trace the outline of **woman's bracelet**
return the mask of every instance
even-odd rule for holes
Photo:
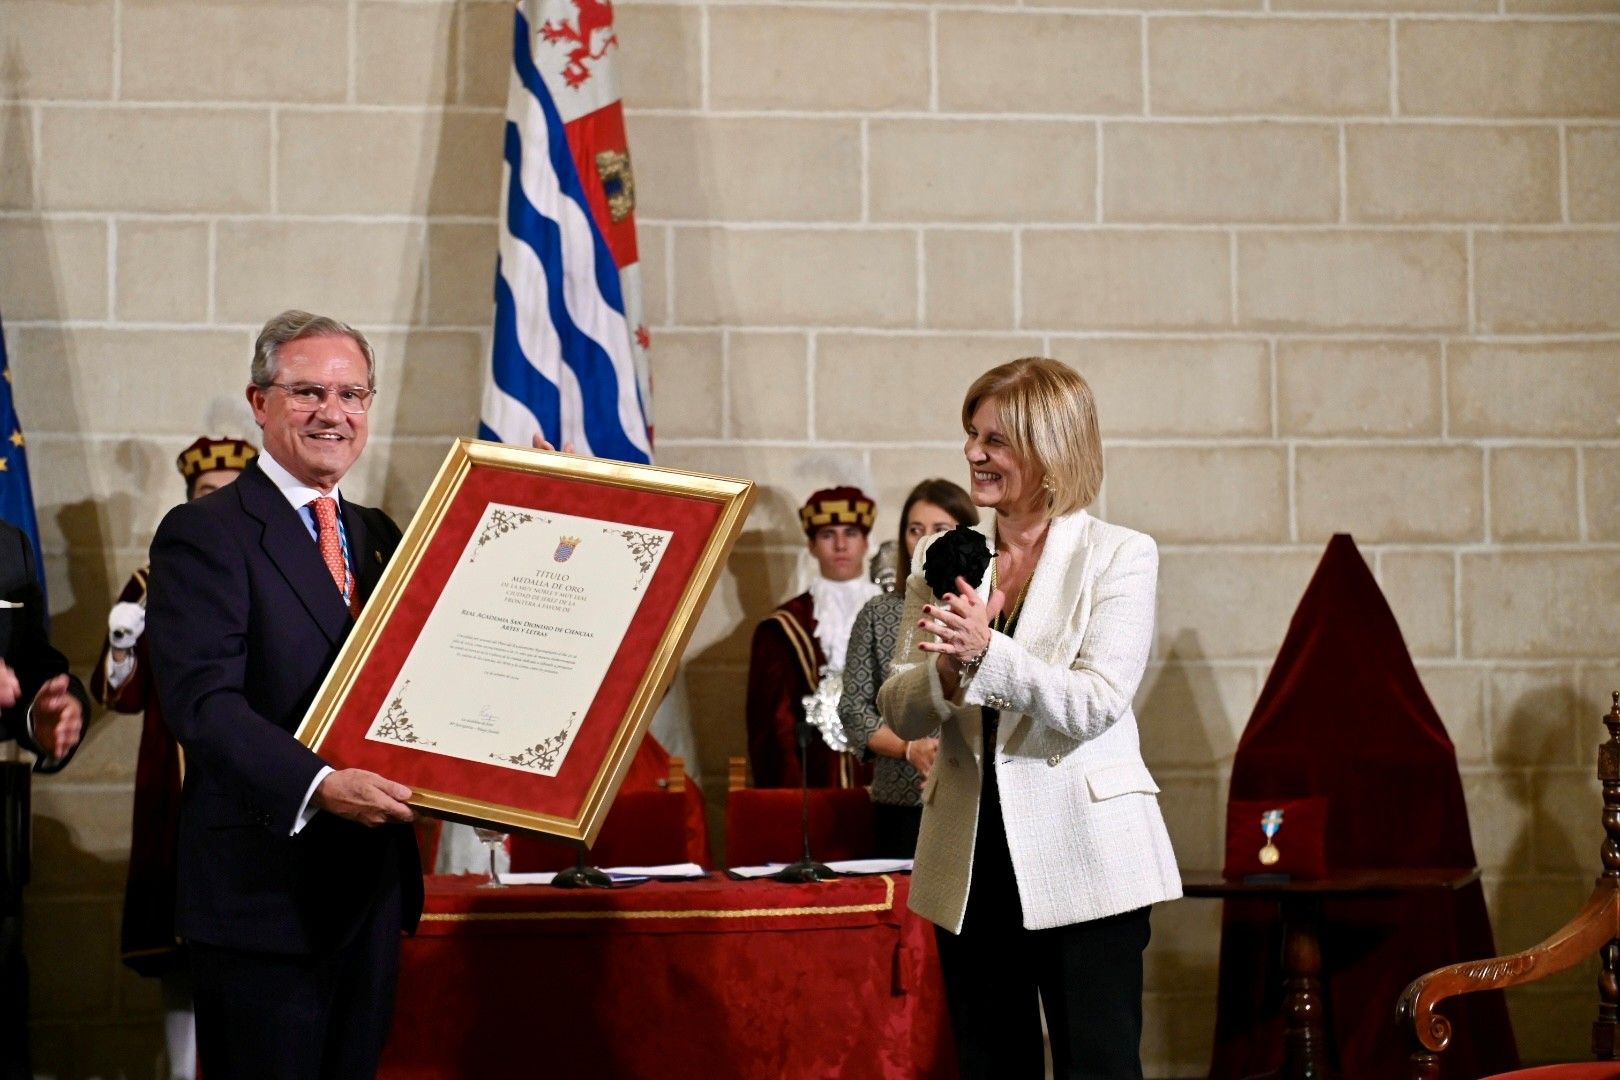
[[[972,674],[987,656],[990,647],[989,642],[975,655],[965,660],[959,661],[961,671],[965,674]]]

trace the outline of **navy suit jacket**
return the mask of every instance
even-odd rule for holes
[[[0,607],[0,658],[13,669],[21,689],[15,704],[0,711],[0,741],[13,739],[37,755],[33,771],[54,772],[65,766],[72,755],[47,764],[46,755],[28,734],[28,711],[37,692],[47,680],[68,671],[67,660],[49,643],[44,602],[31,542],[20,529],[0,521],[0,597],[10,606]],[[25,766],[5,764],[0,777],[0,917],[20,911],[21,890],[28,877],[28,770]],[[89,700],[79,679],[70,676],[70,691],[79,699],[86,727],[90,720]],[[6,958],[0,954],[0,992],[6,988]]]
[[[13,739],[38,756],[34,771],[53,772],[64,767],[72,755],[46,765],[44,751],[29,737],[27,713],[40,687],[51,678],[68,671],[67,659],[49,643],[45,605],[31,543],[21,529],[0,521],[0,597],[8,606],[0,607],[0,658],[13,669],[21,687],[17,703],[0,711],[0,739]],[[89,699],[79,679],[70,675],[70,692],[79,699],[86,727],[90,718]]]
[[[171,510],[152,542],[146,638],[165,720],[185,751],[186,770],[180,822],[177,928],[182,938],[230,948],[293,954],[325,953],[342,946],[389,888],[401,889],[406,928],[413,929],[421,909],[422,881],[414,830],[405,824],[368,828],[322,811],[297,835],[290,835],[300,804],[324,762],[292,736],[354,623],[298,512],[255,462],[232,485]],[[369,597],[401,536],[387,514],[343,500],[342,511],[361,597]]]

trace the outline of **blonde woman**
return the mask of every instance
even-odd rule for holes
[[[940,750],[923,794],[924,809],[910,901],[912,909],[935,923],[963,1077],[1040,1077],[1044,1071],[1040,1011],[1044,1006],[1057,1077],[1140,1078],[1142,953],[1149,939],[1149,907],[1181,895],[1178,870],[1156,798],[1157,786],[1142,760],[1131,702],[1148,659],[1154,624],[1157,548],[1149,536],[1097,520],[1083,509],[1096,497],[1104,475],[1101,443],[1091,389],[1073,369],[1048,359],[1023,359],[989,370],[969,388],[961,410],[972,501],[995,512],[981,529],[994,556],[982,581],[956,580],[955,589],[936,597],[923,575],[933,537],[917,546],[893,673],[878,694],[881,712],[902,739],[920,738],[940,727]]]

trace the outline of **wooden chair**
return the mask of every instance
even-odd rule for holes
[[[1452,1039],[1451,1023],[1436,1009],[1447,998],[1483,990],[1504,989],[1533,982],[1572,967],[1596,952],[1601,954],[1597,1016],[1591,1030],[1594,1062],[1540,1067],[1497,1075],[1522,1080],[1611,1080],[1620,1076],[1620,1064],[1615,1064],[1620,1003],[1620,691],[1615,691],[1610,711],[1603,718],[1609,737],[1599,748],[1597,771],[1603,790],[1602,820],[1606,836],[1601,849],[1603,872],[1585,905],[1573,919],[1535,947],[1510,955],[1448,966],[1418,977],[1405,989],[1396,1010],[1401,1025],[1410,1031],[1415,1047],[1411,1060],[1411,1080],[1439,1080],[1440,1056]]]
[[[729,779],[726,812],[727,864],[732,867],[794,862],[803,854],[803,808],[800,788],[763,789],[746,787],[746,762],[741,756],[729,759]],[[865,787],[846,788],[812,788],[809,792],[809,818],[812,853],[821,862],[871,857],[875,849],[872,802]]]

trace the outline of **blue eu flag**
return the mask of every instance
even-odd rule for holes
[[[42,595],[44,591],[44,572],[39,532],[27,462],[26,445],[14,404],[12,376],[5,346],[3,325],[0,325],[0,518],[23,530],[31,542]]]

